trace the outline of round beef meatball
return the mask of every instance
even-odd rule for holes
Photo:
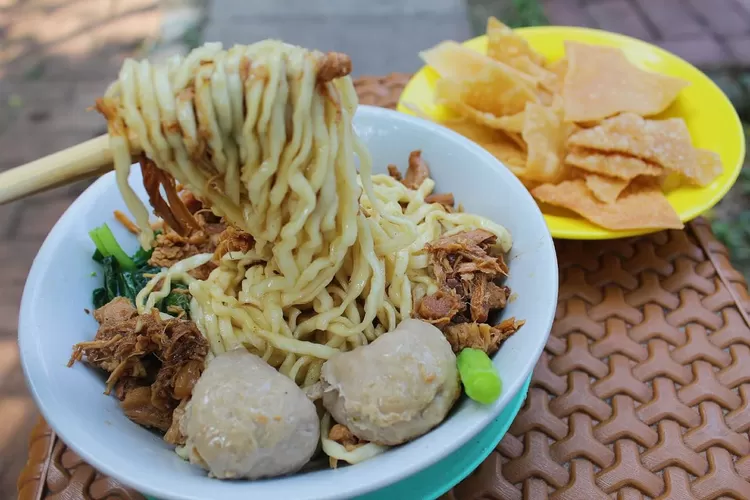
[[[441,331],[429,323],[413,319],[408,319],[401,322],[396,329],[383,335],[370,344],[332,357],[322,366],[323,405],[338,423],[346,425],[352,433],[360,439],[384,445],[398,445],[424,434],[441,422],[460,395],[460,382],[454,353]]]
[[[183,434],[187,437],[186,448],[190,461],[208,470],[212,476],[219,478],[240,478],[255,479],[283,475],[297,471],[308,462],[315,451],[319,439],[320,425],[315,406],[292,380],[279,373],[260,358],[242,349],[220,354],[210,362],[196,384],[180,425]]]

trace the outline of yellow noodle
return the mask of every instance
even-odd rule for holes
[[[319,83],[316,70],[325,55],[271,40],[223,51],[218,44],[206,44],[183,58],[177,57],[162,65],[126,60],[118,80],[109,87],[104,99],[114,115],[108,117],[118,185],[141,230],[140,243],[147,248],[153,235],[148,226],[148,212],[127,183],[132,153],[128,137],[136,137],[145,154],[210,207],[212,211],[253,236],[255,245],[247,252],[226,253],[205,281],[193,279],[188,272],[208,262],[210,255],[194,256],[158,273],[136,297],[138,312],[148,311],[168,294],[174,281],[187,284],[191,294],[190,317],[209,341],[212,355],[243,346],[306,388],[318,382],[322,363],[335,354],[367,344],[412,315],[415,302],[438,289],[423,251],[424,244],[450,232],[483,228],[497,235],[502,250],[510,249],[510,237],[505,229],[480,216],[447,212],[443,206],[424,202],[435,186],[430,178],[414,191],[386,175],[372,175],[371,157],[356,135],[351,122],[358,103],[350,77]],[[331,456],[353,463],[381,452],[386,448],[368,444],[350,453],[324,436],[323,449]]]
[[[331,426],[331,416],[326,412],[321,421],[321,442],[323,451],[330,457],[335,459],[344,461],[350,464],[355,464],[361,462],[378,455],[386,451],[389,447],[371,443],[367,443],[359,446],[352,451],[348,451],[340,444],[328,438]]]

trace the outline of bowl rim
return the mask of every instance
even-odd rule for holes
[[[68,208],[50,231],[35,258],[25,284],[19,316],[18,338],[21,363],[27,385],[39,410],[49,424],[69,446],[87,462],[101,472],[119,480],[145,494],[162,499],[173,498],[183,500],[218,495],[224,498],[244,498],[248,495],[280,491],[281,481],[305,477],[300,475],[263,481],[229,482],[211,480],[210,486],[199,488],[191,481],[191,489],[174,493],[169,487],[178,484],[173,476],[171,480],[143,473],[143,466],[136,464],[126,470],[118,469],[92,451],[96,439],[75,421],[66,417],[65,406],[54,402],[46,371],[36,361],[44,359],[37,351],[42,336],[37,335],[32,304],[48,269],[54,262],[53,247],[66,238],[66,231],[78,212],[85,211],[87,205],[95,204],[114,181],[114,173],[110,172],[101,177],[84,191]],[[357,473],[345,475],[341,471],[355,471],[357,467],[340,468],[338,481],[350,476],[355,479],[347,481],[352,487],[326,496],[304,497],[333,499],[350,498],[382,488],[426,468],[452,453],[492,422],[519,391],[531,374],[543,350],[550,332],[556,309],[558,289],[558,265],[553,241],[538,207],[519,180],[496,159],[482,148],[457,133],[428,121],[391,110],[361,104],[356,112],[371,121],[375,128],[380,123],[390,122],[423,129],[430,134],[435,134],[491,164],[497,166],[498,176],[533,208],[528,214],[544,230],[539,242],[548,250],[548,258],[540,259],[538,270],[546,276],[551,288],[552,298],[548,304],[539,304],[539,318],[545,327],[533,341],[533,355],[524,362],[524,370],[511,380],[504,380],[504,389],[500,399],[484,411],[463,420],[460,428],[453,429],[455,438],[436,447],[430,447],[431,452],[413,458],[412,462],[403,462],[387,476]],[[324,476],[327,482],[336,477],[327,472]],[[410,442],[400,449],[408,449]],[[192,475],[183,479],[193,479]],[[308,496],[316,491],[308,491]]]
[[[513,31],[523,38],[527,36],[542,35],[564,38],[566,34],[587,34],[645,49],[666,58],[673,59],[693,70],[697,75],[697,79],[701,80],[713,90],[731,110],[727,118],[731,120],[739,146],[738,153],[739,161],[728,169],[730,174],[715,193],[699,204],[695,204],[677,213],[681,221],[686,224],[712,209],[722,200],[735,184],[743,167],[747,147],[744,127],[737,110],[725,92],[704,71],[680,56],[654,44],[628,35],[595,28],[565,25],[515,27]],[[599,227],[591,222],[591,227],[578,229],[562,229],[552,227],[553,238],[575,240],[609,240],[651,234],[663,230],[658,228],[650,228],[616,231]],[[411,76],[404,87],[397,104],[397,110],[407,114],[413,114],[405,104],[404,98],[428,68],[428,64],[422,64]],[[486,33],[456,43],[466,46],[479,43],[487,39]]]

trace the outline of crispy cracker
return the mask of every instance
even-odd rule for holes
[[[507,64],[537,79],[540,93],[548,94],[552,94],[560,91],[561,84],[556,74],[533,62],[529,57],[525,56],[518,56],[508,61]]]
[[[568,62],[567,58],[563,58],[558,60],[547,65],[547,69],[551,72],[556,75],[556,84],[554,90],[554,94],[562,95],[563,90],[564,86],[565,77],[567,73],[568,69]]]
[[[668,170],[679,172],[689,179],[697,182],[701,174],[701,168],[698,161],[698,155],[691,142],[690,134],[684,121],[678,117],[664,120],[647,120],[633,113],[626,113],[603,121],[599,126],[578,131],[569,138],[568,146],[581,147],[600,151],[615,152],[637,157],[656,164]]]
[[[441,122],[441,124],[471,140],[484,148],[504,164],[517,175],[523,171],[526,167],[526,153],[517,145],[515,141],[503,133],[466,120],[462,121],[457,120]]]
[[[527,145],[528,151],[527,169],[525,174],[528,179],[543,182],[555,182],[563,178],[567,169],[563,161],[566,133],[561,120],[561,108],[556,109],[547,107],[534,103],[530,103],[526,105],[524,127],[522,136]]]
[[[664,170],[660,167],[652,164],[638,158],[617,153],[602,153],[597,151],[580,148],[574,148],[569,151],[565,159],[566,163],[591,173],[609,176],[625,180],[629,180],[639,176],[660,176]]]
[[[492,124],[486,124],[489,126],[511,133],[521,134],[523,131],[525,119],[525,110],[515,114],[499,117],[494,120]]]
[[[536,181],[524,179],[523,177],[517,176],[520,181],[528,191],[530,191],[535,188],[542,184]]]
[[[557,75],[561,82],[563,82],[568,70],[568,59],[565,57],[562,58],[547,64],[547,68],[552,72]]]
[[[719,155],[715,152],[703,149],[696,149],[696,152],[698,160],[698,168],[695,173],[694,178],[688,178],[693,182],[701,186],[705,186],[709,184],[723,172],[723,166]]]
[[[563,94],[565,101],[565,119],[569,121],[585,121],[600,120],[624,112],[632,112],[642,116],[655,115],[665,110],[689,82],[676,78],[642,70],[631,63],[620,49],[569,41],[565,43],[568,67],[563,86]]]
[[[504,164],[518,176],[523,176],[525,172],[527,161],[527,153],[520,148],[514,141],[507,137],[491,142],[481,144],[484,148]]]
[[[538,82],[537,79],[502,62],[470,49],[454,41],[444,41],[428,50],[420,52],[420,57],[442,77],[460,80],[470,80],[476,78],[479,73],[488,68],[494,73],[501,73],[514,80],[520,85],[526,85],[534,88]]]
[[[464,116],[469,116],[476,121],[483,123],[491,122],[495,118],[518,113],[523,111],[527,102],[538,102],[538,97],[530,87],[520,84],[506,73],[496,71],[490,66],[479,72],[472,80],[448,78],[439,79],[435,88],[436,99],[438,103],[443,104]]]
[[[501,22],[492,16],[488,18],[486,31],[487,39],[487,55],[493,59],[507,63],[517,57],[522,56],[527,57],[529,61],[539,66],[544,66],[544,57],[532,49],[526,40],[515,34],[511,28]]]
[[[603,203],[614,203],[623,191],[628,185],[630,181],[621,179],[593,174],[588,173],[584,178],[586,185],[596,198]]]
[[[532,195],[541,202],[571,210],[588,220],[602,227],[612,230],[654,229],[682,229],[684,225],[659,188],[635,186],[626,190],[615,203],[608,204],[598,201],[587,187],[585,181],[580,180],[564,181],[556,185],[546,183],[531,190]]]
[[[490,16],[487,23],[487,56],[503,63],[533,77],[541,88],[550,93],[555,92],[560,85],[556,74],[545,67],[545,60],[543,56],[532,49],[528,42],[518,35],[510,28],[495,18]]]
[[[506,136],[517,145],[517,147],[525,153],[528,153],[528,146],[523,138],[522,133],[516,132],[505,132]]]

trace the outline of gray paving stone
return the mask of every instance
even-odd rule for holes
[[[11,228],[19,219],[20,215],[19,211],[21,208],[23,201],[13,203],[0,205],[0,238],[5,238],[9,235]]]
[[[682,38],[702,34],[704,29],[691,14],[690,10],[685,8],[685,0],[636,0],[636,3],[652,23],[657,29],[662,39],[671,39]]]
[[[687,2],[702,17],[704,21],[714,33],[721,35],[734,35],[750,33],[750,16],[740,5],[736,0],[687,0]]]
[[[740,65],[746,66],[750,65],[750,36],[746,35],[745,36],[734,38],[730,38],[725,41],[736,61]]]
[[[375,1],[363,0],[212,0],[209,7],[209,22],[217,22],[223,20],[252,19],[256,20],[265,16],[280,16],[288,18],[301,17],[312,15],[330,16],[355,15],[412,15],[422,13],[442,14],[464,10],[464,0],[379,0]]]
[[[588,12],[581,5],[577,0],[544,0],[544,10],[552,25],[570,26],[595,27],[596,25]]]
[[[41,239],[34,242],[23,242],[13,241],[0,244],[0,260],[3,266],[2,288],[0,290],[0,318],[2,322],[0,331],[17,332],[19,308],[25,280],[34,258],[41,244]]]
[[[43,240],[68,207],[69,207],[73,200],[65,197],[56,197],[54,195],[47,195],[43,203],[29,203],[25,205],[21,215],[19,227],[16,233],[16,241],[28,242],[31,246],[38,245]],[[35,195],[37,196],[45,196],[45,194]]]
[[[652,41],[655,37],[640,14],[629,2],[614,0],[609,1],[598,2],[588,5],[587,9],[600,28],[606,30],[620,33],[648,41]]]
[[[231,23],[209,23],[204,34],[204,40],[221,41],[226,47],[236,43],[247,44],[267,38],[276,38],[295,44],[324,51],[337,50],[349,54],[353,61],[353,75],[374,74],[384,74],[392,72],[408,72],[416,70],[422,65],[417,53],[445,39],[464,40],[470,36],[468,20],[464,16],[425,14],[408,16],[310,16],[303,19],[279,19],[273,23],[261,21],[250,21]]]
[[[745,13],[750,14],[750,0],[736,0],[739,5],[741,11]]]
[[[697,66],[704,67],[713,68],[722,66],[732,62],[732,58],[717,41],[714,37],[705,34],[682,40],[665,41],[659,43],[663,48],[683,58]]]
[[[144,38],[155,36],[159,26],[158,0],[0,0],[0,24],[4,27],[0,47],[0,171],[81,142],[102,131],[103,119],[85,110],[117,74],[122,58],[134,53]],[[28,395],[18,363],[2,357],[11,345],[14,349],[21,294],[29,267],[48,230],[85,183],[76,184],[0,207],[0,374],[0,413],[3,417],[3,426],[0,430],[0,499],[16,498],[16,479],[27,458],[29,431],[35,420],[34,403]]]
[[[63,129],[53,126],[32,124],[15,126],[0,135],[0,148],[3,160],[0,164],[0,168],[8,168],[34,160],[80,143],[99,135],[100,129],[92,127],[87,129],[81,128],[73,129],[69,128]]]
[[[0,112],[5,115],[6,111],[14,116],[13,127],[23,127],[27,126],[47,128],[100,130],[105,131],[107,125],[101,115],[94,111],[89,110],[97,98],[102,96],[110,82],[106,79],[99,81],[87,81],[75,83],[61,82],[43,82],[5,83],[0,91]]]

